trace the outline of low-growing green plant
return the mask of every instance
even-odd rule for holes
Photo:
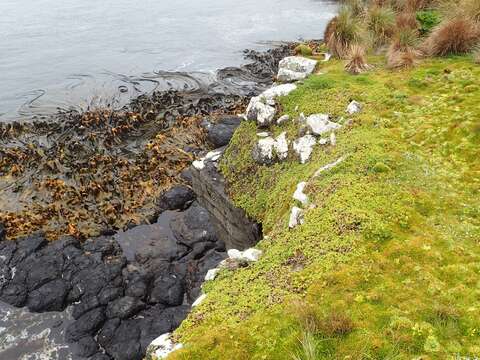
[[[421,35],[426,35],[430,33],[441,21],[441,16],[439,12],[435,10],[425,10],[423,11],[418,11],[416,14],[416,18],[418,21],[420,25],[420,29],[419,30]]]
[[[294,48],[294,50],[295,54],[305,56],[310,56],[313,54],[313,50],[307,45],[303,44],[301,44]]]

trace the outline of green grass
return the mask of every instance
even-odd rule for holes
[[[377,69],[362,76],[350,76],[343,71],[343,62],[332,62],[320,69],[323,74],[312,76],[296,91],[281,101],[284,112],[293,116],[321,112],[330,114],[338,121],[353,120],[337,134],[337,147],[317,147],[309,163],[302,165],[294,159],[269,167],[259,166],[250,158],[257,131],[254,124],[245,122],[238,129],[222,163],[222,169],[229,182],[229,190],[235,202],[264,224],[266,238],[257,246],[266,253],[258,263],[236,271],[223,271],[216,280],[203,286],[208,298],[188,318],[175,334],[186,347],[168,359],[269,359],[409,359],[453,359],[480,356],[480,105],[480,69],[467,56],[439,60],[431,60],[412,70],[390,72],[384,69],[381,58],[370,59]],[[316,207],[307,211],[304,225],[288,231],[288,215],[293,204],[292,195],[298,182],[308,180],[318,168],[348,154],[347,160],[311,182],[306,190]],[[352,98],[365,104],[362,114],[350,118],[344,111]],[[271,129],[276,133],[287,131],[289,138],[294,139],[298,130],[296,124],[290,123]]]

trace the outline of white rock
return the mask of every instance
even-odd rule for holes
[[[192,164],[194,168],[199,169],[197,170],[202,170],[205,166],[205,164],[203,160],[194,160]]]
[[[325,133],[333,131],[341,127],[339,124],[330,121],[328,115],[324,114],[316,114],[309,116],[306,120],[307,125],[309,126],[312,132],[316,135],[321,135]]]
[[[279,64],[279,71],[277,77],[278,80],[284,82],[290,82],[304,79],[314,71],[317,63],[317,61],[297,56],[290,56],[292,57],[287,57],[281,60]]]
[[[289,121],[290,119],[289,115],[285,115],[281,116],[281,117],[277,119],[277,124],[280,125],[284,123]]]
[[[297,89],[297,86],[294,84],[284,84],[280,85],[274,86],[273,87],[263,92],[260,96],[263,97],[268,100],[273,100],[277,98],[278,97],[285,96],[289,94],[293,91]]]
[[[293,148],[295,152],[299,155],[301,163],[304,164],[308,161],[312,153],[314,145],[316,144],[316,140],[314,136],[310,135],[306,135],[296,140],[293,144]]]
[[[232,249],[228,250],[227,254],[230,259],[238,260],[242,260],[243,259],[243,255],[242,252],[236,249]]]
[[[347,107],[346,112],[351,115],[361,112],[363,107],[362,104],[356,101],[352,101]]]
[[[251,99],[246,111],[247,119],[252,121],[256,121],[259,126],[268,126],[273,120],[276,113],[276,107],[269,105],[266,98],[258,96]]]
[[[328,144],[329,140],[329,139],[324,138],[320,138],[318,141],[318,142],[320,145],[324,145]]]
[[[304,192],[304,190],[307,184],[306,182],[300,182],[297,186],[296,190],[294,193],[293,198],[303,204],[304,206],[308,204],[309,200],[307,195]]]
[[[259,260],[263,253],[261,250],[260,250],[252,248],[245,250],[242,254],[244,259],[247,261],[252,262],[256,262]]]
[[[147,349],[147,355],[154,356],[159,359],[164,359],[168,357],[171,353],[184,347],[182,344],[176,344],[172,341],[170,332],[160,336],[150,343]]]
[[[206,294],[203,294],[197,298],[192,305],[192,307],[194,307],[198,306],[205,300],[207,296]]]
[[[271,135],[267,132],[261,132],[256,134],[258,135],[256,136],[264,138],[269,136]]]
[[[332,54],[328,53],[326,53],[324,54],[324,58],[323,62],[327,62],[332,58]]]
[[[335,133],[332,132],[330,135],[330,142],[332,146],[336,146],[336,137]]]
[[[286,136],[286,132],[282,132],[275,140],[274,145],[274,149],[277,156],[279,160],[283,161],[284,160],[288,157],[288,142]]]
[[[223,150],[217,150],[219,149],[211,151],[204,157],[203,161],[216,161],[222,156],[223,152]]]
[[[259,260],[262,255],[263,254],[261,250],[251,248],[244,251],[243,252],[236,249],[232,249],[228,250],[227,255],[228,253],[229,258],[240,262],[255,262]]]
[[[297,207],[293,207],[291,213],[289,221],[289,228],[293,228],[299,225],[303,224],[303,210]]]
[[[299,106],[297,105],[296,104],[295,111],[296,113],[299,109]]]
[[[277,159],[281,161],[285,160],[288,156],[288,141],[286,137],[286,132],[282,132],[278,137],[274,139],[270,136],[260,139],[257,143],[253,151],[253,157],[255,161],[261,164],[265,165],[269,165],[274,163]]]
[[[213,281],[216,277],[218,274],[220,270],[219,268],[215,268],[207,271],[207,273],[205,277],[205,281]]]
[[[300,114],[297,120],[300,124],[302,124],[306,122],[306,118],[303,112],[301,113]]]
[[[274,138],[270,137],[263,138],[258,141],[253,151],[253,157],[255,161],[261,164],[268,165],[274,163],[274,146],[276,142]]]
[[[326,165],[317,170],[313,176],[314,178],[319,176],[324,172],[336,166],[342,162],[348,157],[346,156],[342,156],[334,162]]]

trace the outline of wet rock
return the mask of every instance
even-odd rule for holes
[[[35,312],[57,311],[61,311],[64,309],[64,305],[65,299],[69,290],[68,284],[64,281],[59,279],[50,282],[42,286],[35,290],[31,291],[28,295],[28,299],[26,305],[30,311]]]
[[[106,316],[109,318],[116,318],[125,319],[130,317],[136,314],[145,307],[144,303],[136,298],[130,297],[131,296],[126,296],[115,300],[109,303],[106,309]]]
[[[35,252],[43,247],[48,244],[48,242],[42,233],[38,233],[22,238],[17,241],[17,249],[10,262],[10,266],[14,266]]]
[[[140,320],[136,319],[122,320],[119,325],[115,327],[114,332],[109,334],[109,339],[102,344],[107,354],[116,360],[139,360],[143,359],[144,350],[142,350],[140,338],[141,334],[140,324]],[[103,328],[101,333],[104,331]]]
[[[6,237],[6,231],[5,227],[1,222],[0,225],[0,241],[4,241]]]
[[[306,120],[306,123],[309,127],[314,135],[320,135],[334,131],[340,128],[340,125],[329,120],[329,116],[325,114],[317,114],[309,116]]]
[[[144,299],[146,296],[148,291],[147,284],[146,282],[141,279],[136,279],[138,280],[133,281],[128,284],[126,289],[125,291],[125,295],[128,296],[134,297],[140,299]]]
[[[88,358],[92,356],[96,353],[97,353],[99,349],[98,345],[92,336],[85,336],[80,339],[73,347],[73,352],[78,356]]]
[[[192,206],[185,211],[178,214],[173,218],[170,224],[170,227],[174,235],[178,242],[185,245],[190,248],[193,248],[193,245],[200,242],[216,242],[217,240],[215,229],[211,221],[210,215],[206,209],[198,205],[198,203],[193,203]]]
[[[24,285],[18,284],[11,284],[4,287],[1,294],[0,299],[1,300],[16,307],[21,307],[25,304],[27,297],[27,290]]]
[[[192,176],[191,171],[188,167],[181,172],[180,177],[184,182],[190,185],[191,185],[192,181]]]
[[[195,199],[195,195],[191,188],[183,185],[178,185],[173,187],[164,193],[159,200],[158,205],[161,211],[168,210],[185,210]]]
[[[122,287],[115,287],[107,286],[100,291],[98,295],[98,300],[101,305],[105,305],[109,302],[114,300],[122,296],[124,291]]]
[[[302,164],[305,164],[309,159],[313,151],[313,147],[315,146],[316,142],[316,140],[314,136],[310,135],[306,135],[294,141],[293,146],[294,151],[296,152],[299,157]]]
[[[172,274],[172,275],[161,276],[154,281],[152,290],[150,295],[149,302],[152,303],[159,303],[170,306],[177,306],[182,304],[184,296],[185,290],[185,285],[182,279]]]
[[[89,311],[84,314],[77,320],[69,325],[66,330],[65,336],[67,341],[71,342],[75,342],[79,340],[83,337],[94,334],[102,325],[105,321],[104,308],[96,308]]]
[[[91,297],[93,298],[86,299],[77,304],[74,305],[72,311],[72,315],[74,319],[79,319],[82,315],[91,310],[102,305],[100,302],[98,297]]]
[[[105,354],[99,353],[98,353],[94,355],[88,360],[111,360],[111,357]]]
[[[201,204],[212,216],[213,224],[219,239],[224,242],[227,248],[242,248],[255,245],[261,239],[261,226],[248,218],[244,211],[234,206],[225,190],[225,180],[222,174],[219,173],[217,167],[209,166],[200,171],[195,169],[192,171],[193,175],[193,189],[197,195],[197,199]]]
[[[290,82],[305,79],[308,75],[312,74],[316,67],[317,61],[297,56],[290,56],[292,57],[287,57],[280,61],[279,65],[279,69],[277,77],[277,80],[283,82]]]
[[[208,128],[207,133],[207,139],[211,145],[217,148],[227,145],[230,141],[236,129],[241,123],[241,118],[239,117],[229,116],[231,117],[223,117],[218,120],[215,124],[211,124]]]

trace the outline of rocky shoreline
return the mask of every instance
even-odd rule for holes
[[[225,192],[225,182],[217,169],[219,157],[243,118],[227,115],[215,115],[205,118],[200,125],[204,130],[207,142],[216,150],[201,157],[202,166],[193,166],[181,173],[181,182],[162,194],[156,201],[151,224],[140,225],[117,233],[106,231],[103,236],[90,238],[84,241],[74,236],[61,236],[51,243],[45,233],[41,231],[12,240],[5,239],[12,231],[12,223],[0,227],[0,300],[16,307],[25,307],[35,313],[67,311],[73,319],[65,329],[65,339],[71,346],[72,358],[135,360],[143,358],[150,343],[160,335],[175,330],[201,295],[201,285],[211,270],[228,257],[227,249],[245,249],[255,244],[261,237],[261,226],[250,221],[242,210],[235,208]],[[290,51],[288,47],[265,54],[249,53],[254,62],[240,69],[225,69],[218,72],[222,80],[254,76],[259,89],[271,82],[279,60]],[[32,124],[3,129],[4,141],[14,128],[17,136],[33,130],[21,128],[59,126]],[[159,94],[132,101],[132,108],[141,103],[138,111],[148,109]],[[200,103],[189,103],[190,112],[202,112]],[[200,157],[202,149],[195,149],[192,155]],[[163,102],[172,101],[169,94]],[[175,113],[173,119],[186,113]]]

